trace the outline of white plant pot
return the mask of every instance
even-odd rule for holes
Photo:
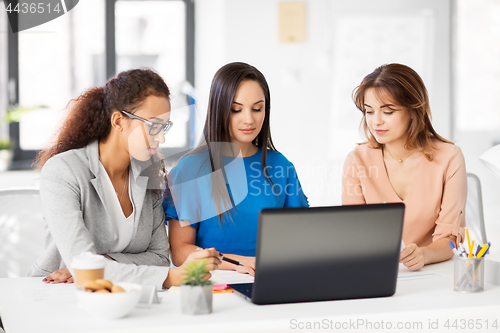
[[[213,293],[212,285],[203,286],[199,286],[181,285],[181,305],[182,313],[187,314],[195,315],[200,314],[207,314],[212,313]]]
[[[6,171],[8,168],[10,164],[12,157],[12,151],[10,150],[0,150],[0,171]]]

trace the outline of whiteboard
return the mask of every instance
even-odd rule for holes
[[[445,0],[429,1],[402,1],[398,0],[374,1],[355,0],[347,3],[333,1],[330,9],[331,25],[331,60],[333,72],[330,100],[331,109],[329,123],[331,130],[328,134],[329,158],[334,159],[347,155],[353,146],[344,143],[364,142],[364,138],[359,131],[362,114],[355,106],[352,99],[352,93],[365,76],[381,65],[391,63],[400,63],[410,66],[421,76],[429,92],[433,123],[438,133],[446,137],[451,136],[452,120],[450,106],[450,39],[451,33],[449,23],[451,11],[449,1]]]

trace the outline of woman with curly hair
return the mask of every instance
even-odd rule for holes
[[[135,69],[119,73],[103,86],[89,89],[68,105],[69,112],[52,145],[38,156],[38,165],[41,169],[40,192],[44,217],[50,232],[46,252],[32,265],[28,276],[45,276],[44,281],[50,283],[73,282],[70,266],[73,258],[86,251],[106,257],[105,278],[116,281],[128,281],[156,286],[160,289],[180,284],[185,267],[169,268],[169,244],[164,223],[164,215],[162,207],[162,193],[165,183],[165,171],[161,160],[157,155],[159,145],[165,141],[164,135],[172,125],[170,119],[170,92],[163,79],[156,73],[148,69]],[[220,261],[214,248],[191,254],[188,261],[205,258],[209,270],[216,269]]]

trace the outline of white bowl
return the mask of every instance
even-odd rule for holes
[[[139,301],[142,290],[142,286],[138,284],[128,283],[123,282],[114,284],[123,288],[126,292],[118,293],[92,293],[77,289],[76,294],[79,303],[79,307],[83,309],[89,314],[96,317],[104,319],[115,319],[123,317],[130,313],[135,308]]]

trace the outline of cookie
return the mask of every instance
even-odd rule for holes
[[[106,289],[98,289],[100,290],[96,290],[95,293],[110,293],[110,291]]]
[[[111,291],[112,287],[113,287],[113,283],[111,281],[103,279],[98,279],[94,281],[101,285],[108,290]]]
[[[84,289],[89,289],[93,291],[99,290],[100,289],[106,289],[103,286],[95,281],[86,281],[84,284]]]
[[[115,285],[114,285],[111,290],[112,293],[126,292],[125,291],[122,287]]]

